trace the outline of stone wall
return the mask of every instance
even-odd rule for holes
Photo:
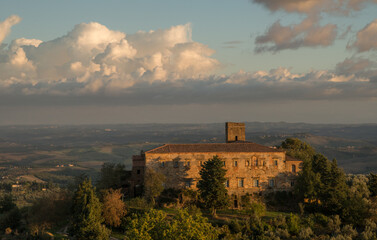
[[[262,191],[274,191],[291,190],[297,173],[300,169],[300,161],[286,161],[286,156],[284,152],[233,153],[225,152],[223,153],[216,153],[224,162],[227,171],[226,178],[228,179],[227,188],[229,194],[242,195],[249,193],[258,193]],[[189,187],[196,190],[196,185],[200,177],[199,172],[203,163],[214,156],[214,153],[145,153],[145,163],[147,168],[151,168],[158,172],[163,173],[167,178],[165,185],[166,188],[176,188]],[[295,172],[292,172],[292,165],[295,165]]]
[[[228,143],[236,141],[244,141],[246,140],[245,131],[245,125],[244,123],[240,123],[228,122],[225,124],[226,132],[226,142]]]

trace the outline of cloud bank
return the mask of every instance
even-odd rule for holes
[[[256,101],[320,100],[375,99],[377,95],[377,67],[374,61],[356,57],[347,59],[337,65],[334,71],[313,71],[297,74],[286,68],[277,68],[269,71],[243,72],[227,75],[214,75],[213,71],[221,66],[220,62],[212,57],[214,51],[205,45],[192,40],[192,33],[190,24],[174,26],[170,28],[146,32],[142,31],[132,34],[128,34],[110,29],[98,23],[80,23],[64,36],[46,42],[36,39],[21,38],[13,40],[8,46],[0,50],[0,105],[80,105],[99,104],[103,105],[182,104],[234,103]],[[282,38],[290,41],[292,45],[329,44],[313,38],[335,31],[333,26],[317,26],[317,19],[309,18],[293,28],[284,29]],[[300,38],[302,30],[309,32],[306,37]],[[272,41],[266,38],[259,41]],[[279,40],[272,38],[278,44]]]

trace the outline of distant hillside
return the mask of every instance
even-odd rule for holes
[[[7,167],[11,166],[39,168],[48,167],[54,167],[59,164],[75,163],[76,169],[64,170],[69,173],[89,169],[97,171],[103,162],[121,162],[130,167],[132,155],[137,153],[141,150],[147,150],[165,143],[225,142],[225,123],[213,123],[211,124],[129,124],[107,125],[57,126],[44,125],[40,126],[0,126],[0,167]],[[377,124],[315,124],[278,122],[274,123],[248,122],[246,126],[246,134],[247,140],[269,146],[277,146],[288,137],[296,137],[307,142],[330,159],[336,158],[341,166],[349,173],[358,173],[377,172]]]

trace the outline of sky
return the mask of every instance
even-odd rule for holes
[[[123,123],[192,123],[240,121],[331,123],[377,123],[377,0],[189,0],[148,0],[130,1],[112,0],[104,1],[90,0],[40,1],[16,0],[12,1],[0,0],[0,125],[35,124],[100,124]]]

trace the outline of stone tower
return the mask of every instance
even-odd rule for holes
[[[228,143],[238,141],[245,141],[245,125],[246,124],[242,123],[226,122],[226,142]]]

